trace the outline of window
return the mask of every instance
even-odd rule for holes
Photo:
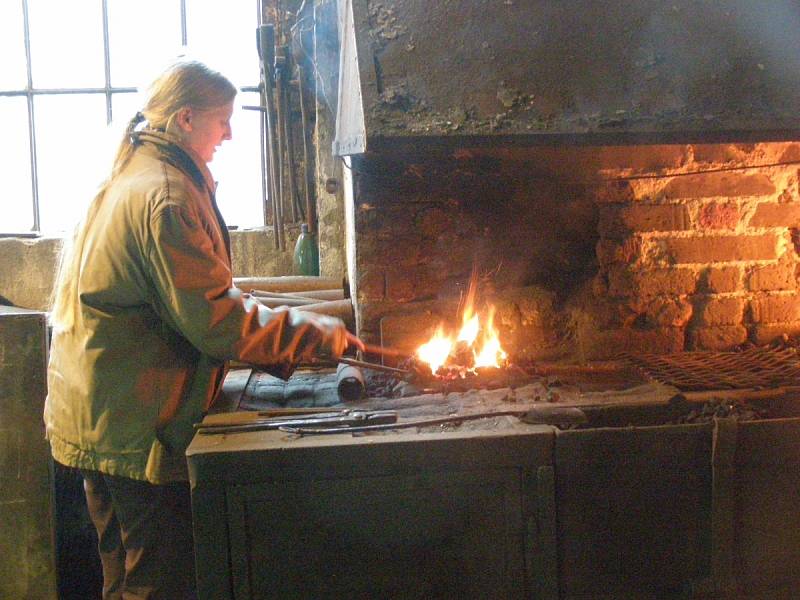
[[[98,184],[106,176],[123,127],[141,106],[139,91],[173,58],[188,53],[222,72],[241,88],[232,122],[234,138],[219,149],[209,167],[219,183],[217,200],[228,225],[263,226],[262,173],[259,112],[240,109],[242,105],[260,105],[257,89],[259,70],[255,38],[260,6],[258,0],[218,1],[214,0],[5,0],[0,3],[0,50],[4,59],[0,74],[0,127],[5,134],[0,149],[4,178],[0,233],[56,233],[71,229],[83,213]]]

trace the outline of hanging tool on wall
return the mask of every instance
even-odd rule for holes
[[[309,124],[306,110],[304,84],[305,71],[299,63],[296,68],[297,72],[297,81],[301,119],[302,144],[303,160],[303,182],[304,196],[306,211],[305,217],[309,232],[312,234],[316,234],[316,212],[311,193],[313,179],[311,176],[310,155],[308,141],[308,126]]]
[[[275,55],[275,39],[273,25],[263,24],[257,28],[257,46],[259,57],[261,76],[261,106],[256,108],[262,111],[265,133],[264,150],[265,167],[272,210],[275,245],[277,249],[285,250],[285,242],[283,228],[282,209],[280,200],[282,192],[280,188],[280,143],[277,135],[279,128],[276,122],[276,112],[274,107],[273,92],[275,85],[274,71]]]
[[[282,153],[284,164],[285,190],[287,194],[294,222],[305,221],[305,210],[300,200],[297,184],[297,175],[292,112],[292,90],[296,85],[296,81],[289,78],[294,68],[294,59],[287,46],[276,47],[276,70],[279,74],[276,80],[276,92],[281,115],[280,119],[282,132],[280,137],[283,141]]]

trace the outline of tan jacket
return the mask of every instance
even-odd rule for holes
[[[156,483],[186,479],[184,451],[192,436],[192,424],[200,420],[214,398],[224,374],[225,361],[231,359],[280,368],[287,376],[300,357],[320,342],[318,333],[307,325],[298,325],[291,311],[269,311],[233,287],[227,229],[214,201],[214,184],[205,165],[160,133],[142,132],[139,145],[127,166],[108,190],[86,237],[78,283],[80,309],[74,326],[68,333],[55,333],[51,344],[45,422],[54,458],[63,464]]]

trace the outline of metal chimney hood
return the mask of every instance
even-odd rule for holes
[[[571,143],[575,144],[737,142],[800,139],[800,13],[800,2],[786,0],[758,3],[747,0],[674,0],[666,3],[660,0],[571,0],[339,0],[340,83],[334,153],[344,155],[417,142],[422,138],[472,143],[510,144]]]

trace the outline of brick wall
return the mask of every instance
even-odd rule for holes
[[[474,264],[481,274],[481,298],[498,306],[498,323],[513,353],[538,357],[574,356],[605,357],[623,351],[673,352],[696,349],[725,350],[746,343],[766,344],[782,336],[800,334],[800,304],[796,292],[800,242],[799,143],[650,147],[460,149],[454,152],[421,150],[412,156],[364,156],[353,162],[356,248],[356,304],[362,336],[412,348],[440,321],[452,321]]]

